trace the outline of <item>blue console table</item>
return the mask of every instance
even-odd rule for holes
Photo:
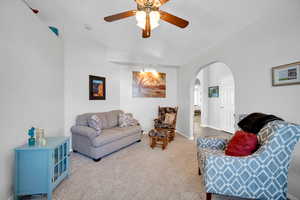
[[[70,139],[67,137],[47,137],[45,146],[34,145],[34,146],[24,145],[15,149],[15,200],[18,200],[20,196],[28,195],[41,194],[47,194],[47,199],[50,200],[52,199],[52,192],[55,187],[65,178],[69,175],[69,167]]]

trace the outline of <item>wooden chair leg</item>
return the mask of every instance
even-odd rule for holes
[[[206,200],[211,200],[212,196],[212,194],[210,193],[206,193]]]
[[[153,149],[156,145],[156,138],[155,137],[151,137],[151,143],[150,147]]]
[[[201,170],[202,169],[198,168],[198,173],[199,177],[201,174]]]
[[[168,138],[166,137],[164,138],[163,139],[163,149],[162,147],[163,151],[167,146],[168,142]]]

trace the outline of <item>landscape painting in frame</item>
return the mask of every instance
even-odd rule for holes
[[[213,87],[209,87],[208,90],[208,94],[209,98],[218,97],[219,97],[219,86],[211,86]]]
[[[272,85],[275,86],[291,85],[296,84],[300,84],[300,62],[295,62],[297,63],[293,63],[272,68]]]
[[[94,76],[90,75],[89,78],[89,100],[105,100],[106,98],[106,91],[105,78],[103,77]]]
[[[137,97],[156,98],[165,98],[166,96],[166,75],[165,73],[153,72],[141,72],[133,71],[133,86],[132,90],[133,94],[133,97]]]

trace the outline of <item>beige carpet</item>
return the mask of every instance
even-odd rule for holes
[[[196,149],[194,141],[190,141],[178,134],[174,140],[164,152],[160,148],[150,149],[148,142],[148,137],[144,136],[143,141],[130,146],[120,151],[103,158],[100,162],[96,162],[77,153],[71,155],[71,174],[69,178],[62,182],[54,192],[53,197],[54,200],[195,200],[204,199],[204,194],[197,168]],[[213,199],[233,199],[229,198],[213,196]]]

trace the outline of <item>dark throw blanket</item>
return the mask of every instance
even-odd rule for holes
[[[253,113],[251,114],[250,114],[239,122],[238,125],[244,131],[256,134],[268,123],[275,120],[279,120],[283,121],[282,119],[277,117],[278,116],[263,114],[265,113]]]

